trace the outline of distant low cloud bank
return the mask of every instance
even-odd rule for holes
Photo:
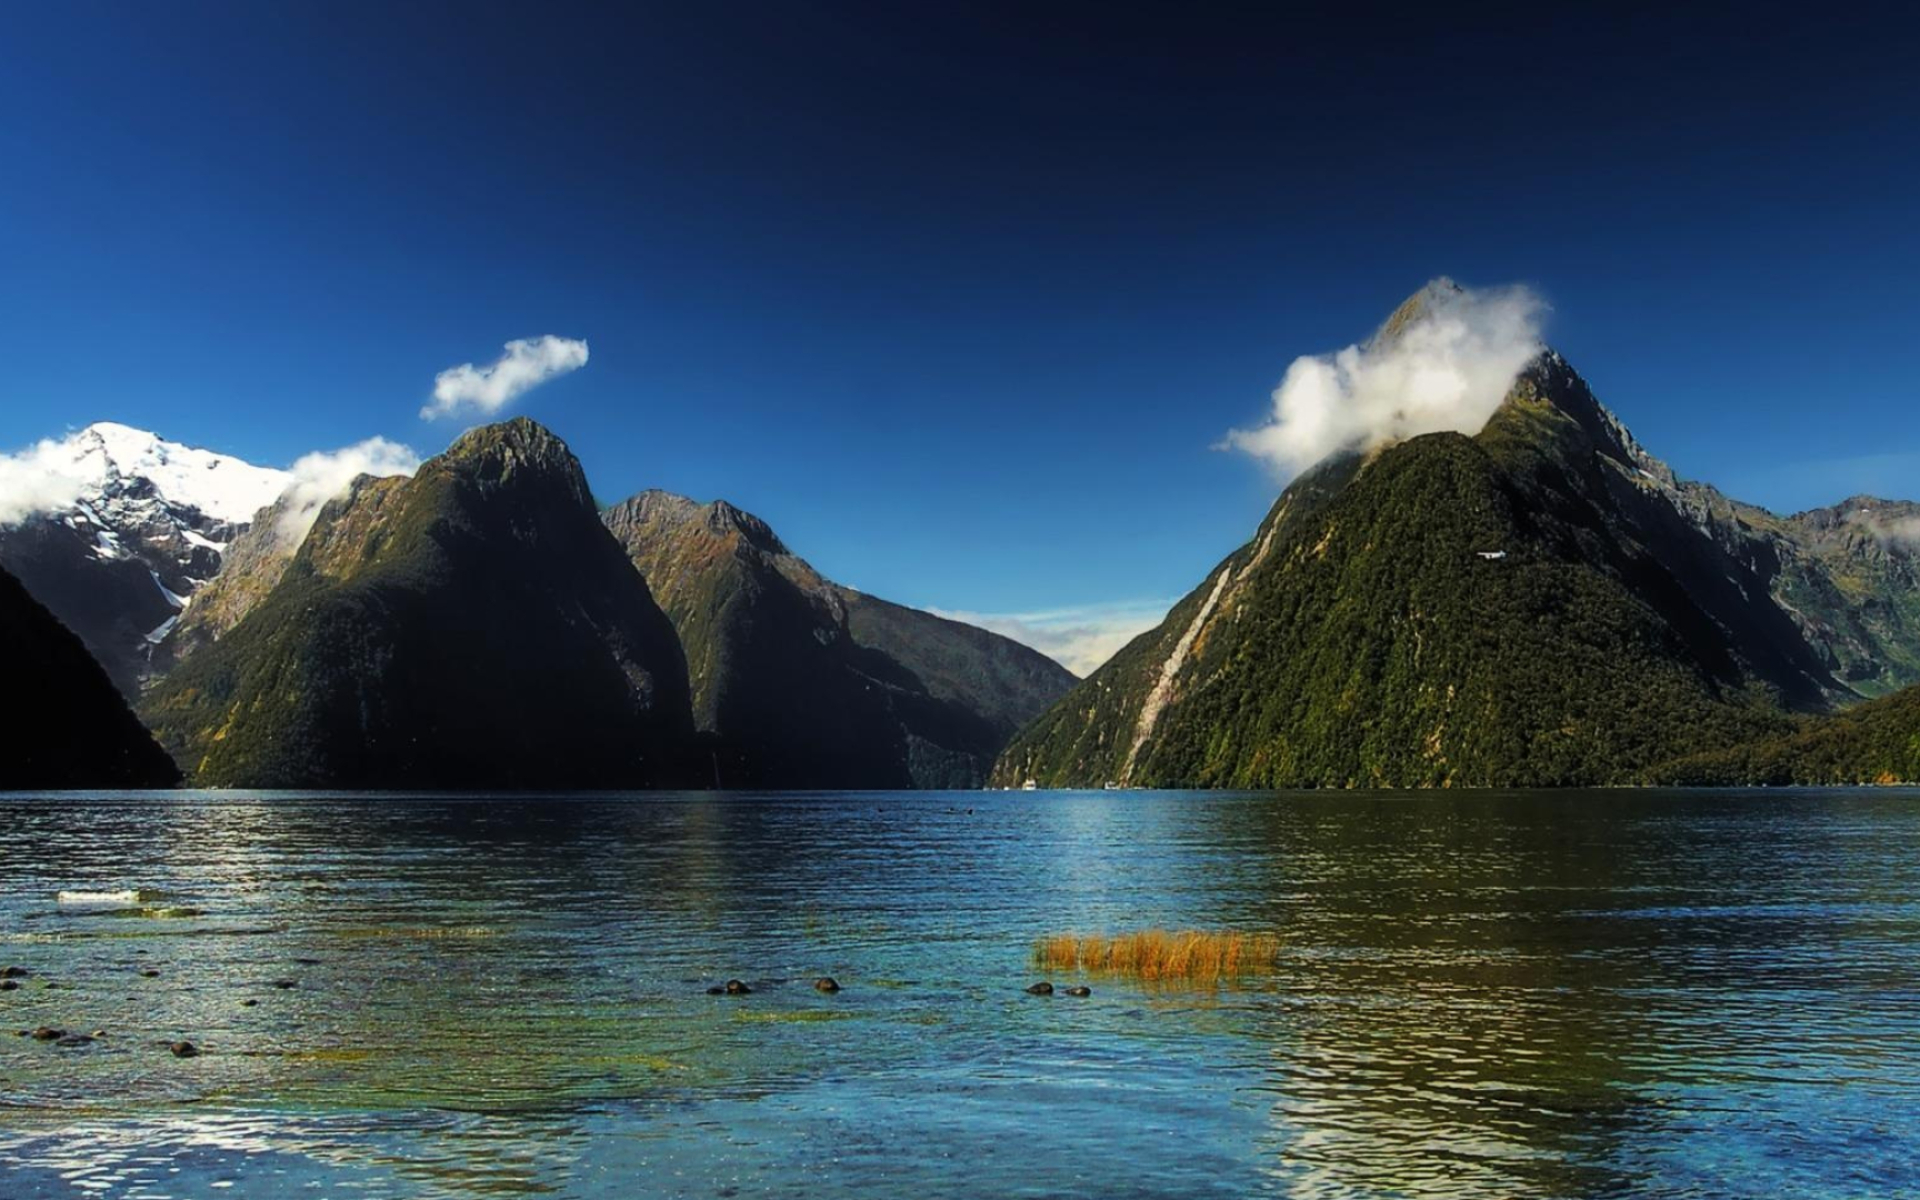
[[[428,420],[469,412],[482,416],[491,416],[519,396],[549,380],[584,367],[590,354],[585,340],[547,335],[541,337],[509,341],[500,358],[483,366],[468,362],[442,371],[436,376],[432,402],[420,410],[420,418]]]
[[[1368,449],[1431,432],[1477,433],[1497,409],[1522,367],[1543,348],[1539,326],[1547,306],[1527,288],[1462,289],[1438,280],[1426,289],[1424,307],[1403,327],[1364,345],[1351,345],[1335,353],[1296,358],[1272,395],[1272,413],[1266,422],[1251,429],[1229,431],[1221,446],[1248,452],[1288,478],[1336,452]]]
[[[287,547],[297,547],[308,533],[325,503],[346,491],[354,479],[362,475],[380,476],[413,475],[422,459],[412,448],[377,436],[338,450],[305,454],[289,468],[294,479],[283,494],[284,506],[274,534]]]
[[[1092,605],[1024,613],[989,613],[931,608],[927,610],[935,615],[971,624],[1000,634],[1043,653],[1084,679],[1136,636],[1158,625],[1174,602],[1153,600]]]

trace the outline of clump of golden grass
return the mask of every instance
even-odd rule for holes
[[[1279,938],[1269,934],[1151,929],[1110,936],[1055,935],[1040,939],[1034,945],[1034,962],[1037,967],[1059,970],[1108,971],[1147,980],[1181,980],[1211,982],[1271,966],[1279,950]]]

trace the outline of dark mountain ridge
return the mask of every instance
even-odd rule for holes
[[[180,773],[135,717],[105,672],[76,635],[66,628],[8,572],[0,568],[0,656],[13,697],[6,720],[0,722],[0,790],[172,787]]]
[[[362,478],[325,508],[271,590],[219,639],[199,649],[150,693],[143,711],[170,752],[203,785],[456,788],[637,787],[685,780],[694,741],[684,662],[673,629],[600,521],[578,462],[559,439],[531,421],[520,419],[471,431],[412,477]]]
[[[791,552],[764,521],[723,501],[702,504],[664,492],[648,490],[606,511],[604,518],[678,630],[689,664],[696,724],[720,739],[726,758],[725,782],[732,786],[887,788],[979,786],[1006,739],[1073,683],[1072,675],[1036,651],[989,632],[876,599],[827,580]]]

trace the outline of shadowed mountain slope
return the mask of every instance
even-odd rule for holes
[[[180,764],[203,785],[456,788],[631,787],[677,782],[683,777],[693,738],[685,664],[671,626],[600,522],[578,463],[560,440],[529,420],[519,419],[471,431],[412,477],[365,478],[327,506],[271,588],[218,640],[196,651],[149,694],[143,712]]]
[[[0,570],[0,660],[5,662],[12,701],[6,719],[0,722],[0,790],[168,787],[179,781],[178,770],[137,720],[103,668],[92,658],[84,644],[6,570]]]
[[[826,580],[788,549],[763,521],[722,501],[706,504],[651,490],[609,509],[603,517],[678,629],[688,660],[696,722],[724,745],[723,781],[730,786],[885,788],[978,786],[1007,738],[1072,685],[1072,675],[1038,652],[987,631],[882,601]]]

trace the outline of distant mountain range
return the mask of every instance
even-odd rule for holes
[[[68,485],[69,501],[56,510],[32,515],[18,525],[0,528],[0,562],[85,643],[126,697],[135,698],[152,671],[152,658],[193,594],[219,573],[228,544],[246,528],[258,509],[273,502],[292,481],[290,474],[173,442],[121,425],[99,422],[67,437],[45,459],[44,467]]]
[[[693,744],[685,661],[671,626],[601,524],[579,463],[556,437],[525,419],[471,431],[412,477],[361,478],[345,497],[330,502],[273,584],[225,635],[198,649],[147,694],[141,710],[163,744],[198,784],[215,786],[440,788],[639,787],[688,782]]]
[[[676,627],[688,659],[696,724],[727,749],[723,781],[732,786],[847,787],[979,787],[1008,738],[1076,682],[1071,673],[1036,651],[980,629],[883,601],[828,581],[786,547],[765,522],[722,501],[705,504],[651,490],[612,507],[603,518]]]
[[[1287,486],[1250,541],[1219,565],[1171,613],[1085,680],[1009,638],[856,592],[822,576],[753,514],[653,490],[599,511],[577,460],[554,434],[524,418],[473,430],[410,477],[361,477],[315,512],[290,475],[105,423],[36,450],[58,486],[42,509],[0,530],[0,645],[34,711],[0,727],[0,787],[164,785],[174,777],[216,786],[491,788],[681,786],[867,788],[1010,786],[1535,786],[1672,782],[1881,782],[1920,776],[1920,505],[1865,497],[1784,518],[1683,479],[1647,452],[1561,356],[1546,350],[1525,367],[1478,434],[1434,433],[1325,459]],[[1457,288],[1435,283],[1406,301],[1373,338],[1379,348],[1457,300]]]
[[[1057,663],[1000,636],[828,584],[747,514],[649,492],[601,516],[572,453],[540,425],[518,420],[473,431],[411,478],[364,478],[319,511],[306,535],[287,537],[288,476],[116,426],[94,426],[60,443],[60,469],[78,485],[69,505],[0,530],[0,560],[23,564],[57,616],[79,631],[193,782],[209,786],[366,787],[635,787],[660,785],[818,787],[978,786],[1011,734],[1075,682]],[[659,577],[673,620],[652,600],[647,576]]]
[[[995,769],[996,784],[1060,786],[1514,786],[1638,782],[1670,760],[1791,733],[1791,712],[1819,712],[1920,681],[1920,542],[1904,537],[1916,507],[1860,497],[1836,508],[1783,519],[1685,480],[1644,450],[1562,358],[1548,350],[1523,370],[1501,407],[1477,436],[1441,432],[1326,460],[1287,487],[1251,541],[1216,568],[1156,629],[1138,637],[1014,740]],[[1382,326],[1376,345],[1454,298],[1450,285],[1434,285],[1413,297]]]

